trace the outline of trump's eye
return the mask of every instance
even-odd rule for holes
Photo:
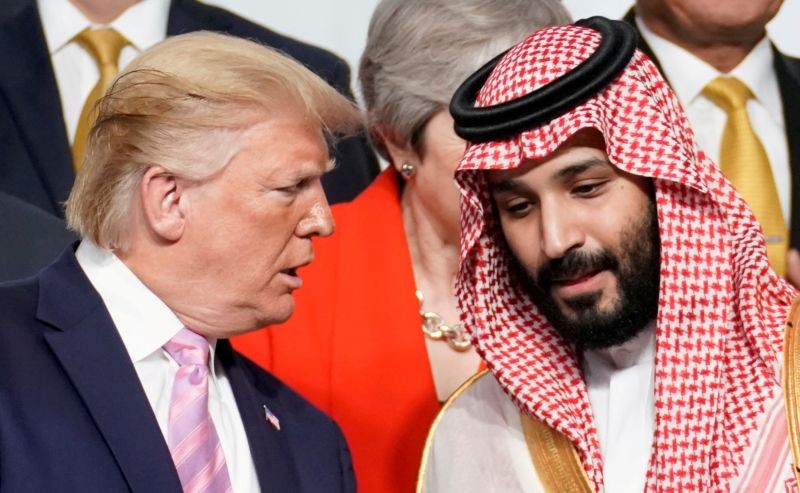
[[[307,186],[310,181],[311,180],[307,178],[305,178],[291,185],[284,187],[277,188],[276,190],[285,194],[289,195],[293,195],[298,193]]]

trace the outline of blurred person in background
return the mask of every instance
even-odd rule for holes
[[[350,456],[340,429],[325,415],[271,375],[231,349],[227,337],[285,321],[294,309],[293,291],[301,284],[295,269],[313,259],[312,237],[330,235],[334,226],[319,178],[332,166],[326,141],[335,135],[350,134],[361,128],[361,114],[355,105],[299,63],[257,43],[216,33],[198,32],[169,38],[142,53],[116,80],[101,103],[84,161],[66,208],[69,225],[83,239],[33,279],[0,285],[0,489],[4,492],[220,492],[353,493],[355,486]]]
[[[779,11],[783,0],[639,0],[624,18],[640,32],[640,47],[655,63],[685,108],[700,145],[722,170],[748,202],[765,230],[771,264],[779,274],[786,275],[796,286],[800,286],[800,257],[796,250],[800,244],[800,60],[782,54],[769,40],[765,26]]]
[[[466,144],[455,135],[447,106],[456,87],[472,71],[539,28],[571,22],[568,14],[558,0],[488,2],[484,0],[384,0],[375,8],[359,70],[372,142],[391,165],[354,202],[333,208],[337,231],[333,237],[316,243],[317,258],[311,267],[299,270],[305,286],[299,291],[298,311],[288,324],[246,336],[235,343],[239,349],[291,384],[337,420],[344,430],[352,451],[360,490],[366,492],[412,492],[427,429],[444,399],[480,366],[479,359],[463,331],[456,308],[455,279],[459,258],[459,196],[452,177]]]
[[[24,278],[35,274],[55,259],[67,245],[77,240],[77,236],[66,228],[63,220],[13,196],[0,192],[0,261],[0,281],[7,281]]]

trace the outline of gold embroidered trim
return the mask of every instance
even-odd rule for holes
[[[569,492],[582,493],[593,493],[593,488],[583,467],[578,454],[576,450],[568,438],[554,429],[541,422],[521,413],[522,426],[530,455],[540,481],[547,493]]]
[[[487,368],[478,372],[463,383],[452,393],[444,403],[430,427],[425,443],[417,480],[416,493],[423,493],[424,475],[428,464],[431,447],[436,430],[445,412],[466,389],[490,371]]]
[[[787,428],[791,446],[793,459],[793,470],[796,480],[800,483],[800,436],[800,372],[797,367],[800,360],[800,338],[793,327],[800,327],[800,297],[793,302],[786,322],[784,344],[782,375],[787,423]]]
[[[547,493],[573,492],[578,493],[594,493],[593,488],[583,467],[577,452],[567,437],[553,429],[520,413],[523,432],[535,470]],[[437,427],[445,412],[469,387],[490,371],[486,369],[477,373],[462,384],[444,403],[432,424],[427,437],[418,474],[416,493],[423,493],[424,475],[427,468],[432,443]]]

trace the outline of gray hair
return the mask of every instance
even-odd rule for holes
[[[388,158],[382,139],[389,139],[398,146],[416,146],[423,127],[436,111],[447,106],[456,88],[469,75],[493,57],[543,27],[572,23],[571,17],[559,0],[383,0],[376,8],[370,23],[366,47],[360,61],[359,76],[366,107],[370,135],[379,152]]]

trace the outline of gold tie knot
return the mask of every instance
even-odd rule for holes
[[[94,29],[88,28],[79,33],[75,39],[90,52],[100,67],[112,66],[116,72],[120,54],[123,47],[130,43],[129,41],[117,31],[111,28]]]
[[[127,39],[115,30],[110,28],[94,29],[87,28],[79,33],[74,39],[90,53],[98,65],[99,71],[99,79],[88,95],[79,118],[72,149],[74,169],[77,171],[82,162],[89,133],[95,117],[94,111],[96,102],[102,97],[111,84],[117,74],[119,57],[123,47],[130,43]]]
[[[703,94],[710,99],[727,113],[744,108],[747,101],[753,97],[751,90],[741,81],[734,77],[718,77],[704,87]]]

